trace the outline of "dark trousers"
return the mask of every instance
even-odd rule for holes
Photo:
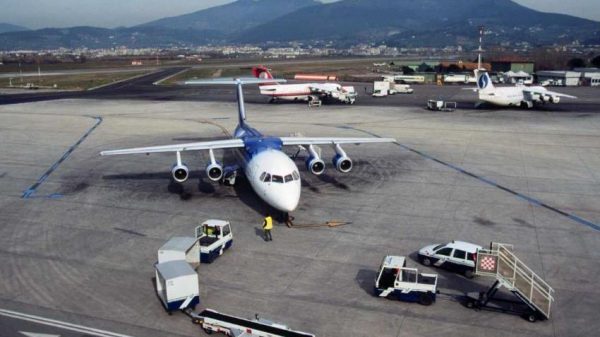
[[[272,239],[271,230],[269,229],[264,229],[265,241],[272,241]]]

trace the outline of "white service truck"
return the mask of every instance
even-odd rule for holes
[[[200,262],[205,263],[212,263],[215,259],[223,254],[225,250],[229,249],[233,243],[233,236],[230,223],[227,221],[214,219],[210,219],[203,222],[200,226],[196,227],[196,237],[199,241],[200,245]]]
[[[387,80],[382,81],[375,81],[374,84],[372,97],[384,97],[388,95],[391,95],[399,93],[411,94],[414,90],[409,85],[405,84],[397,84],[393,82]]]
[[[435,302],[437,291],[437,274],[419,273],[416,268],[406,268],[406,258],[402,256],[386,256],[383,260],[379,272],[375,281],[374,292],[376,296],[408,302],[417,302],[423,305],[430,305]]]

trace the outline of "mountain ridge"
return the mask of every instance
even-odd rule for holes
[[[11,24],[10,23],[0,22],[0,33],[10,32],[19,31],[26,31],[31,30],[28,28],[23,26]]]
[[[351,40],[357,36],[363,40],[372,39],[384,41],[395,41],[390,36],[405,33],[409,33],[416,38],[420,37],[420,32],[442,34],[446,26],[460,26],[464,31],[451,30],[455,35],[470,36],[477,33],[477,27],[482,24],[488,29],[506,33],[507,29],[528,29],[536,26],[541,29],[552,28],[549,34],[556,34],[557,30],[564,29],[581,39],[588,31],[594,30],[598,23],[594,21],[561,14],[543,13],[520,5],[509,0],[476,0],[486,11],[473,12],[475,0],[422,0],[417,3],[407,0],[388,1],[384,0],[347,0],[323,5],[318,8],[304,8],[248,30],[233,39],[241,43],[254,43],[258,41],[333,39]],[[549,41],[547,34],[538,34],[541,41]],[[284,31],[284,26],[293,26],[297,28],[292,31]],[[580,34],[573,27],[579,28],[584,27],[586,31]]]
[[[543,13],[518,4],[510,0],[421,0],[417,2],[406,0],[344,0],[326,4],[313,0],[239,0],[235,2],[179,16],[160,19],[136,26],[111,29],[90,27],[50,28],[32,31],[0,33],[0,49],[45,49],[86,47],[91,48],[104,48],[118,46],[139,47],[159,47],[190,46],[204,44],[265,44],[270,41],[281,44],[296,41],[304,42],[331,41],[334,45],[344,47],[361,43],[379,43],[402,47],[443,47],[451,45],[474,46],[477,42],[478,26],[486,26],[486,43],[525,42],[536,45],[544,45],[558,43],[567,44],[574,41],[596,41],[600,39],[600,25],[595,21],[562,14]]]
[[[164,18],[139,25],[134,27],[147,27],[152,26],[173,29],[215,30],[225,33],[230,33],[247,29],[266,22],[270,20],[296,11],[302,8],[321,5],[319,1],[311,0],[239,0],[228,4],[217,6],[187,14],[172,17]]]

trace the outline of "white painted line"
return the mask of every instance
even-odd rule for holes
[[[21,313],[4,309],[0,309],[0,316],[3,316],[22,320],[44,325],[49,326],[60,328],[66,330],[83,333],[94,336],[103,337],[132,337],[127,335],[115,333],[98,329],[92,328],[74,324],[46,318],[38,316]]]
[[[116,81],[97,86],[90,88],[86,89],[86,91],[91,91],[106,87],[112,85],[118,84],[127,81],[139,78],[145,76],[150,75],[156,72],[160,71],[160,69],[157,69],[159,70],[149,72],[145,72],[141,74],[126,78]]]
[[[186,72],[192,68],[187,68],[174,74],[161,79],[154,82],[153,81],[153,85],[159,85],[163,82],[172,78],[182,73]]]
[[[60,335],[48,334],[41,333],[37,333],[29,332],[19,331],[19,333],[24,335],[28,337],[60,337]]]

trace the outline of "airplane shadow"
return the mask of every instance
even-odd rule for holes
[[[334,177],[327,174],[323,174],[316,177],[323,182],[331,185],[337,188],[345,190],[349,190],[349,186],[344,183],[341,182]]]
[[[235,185],[233,186],[234,190],[239,198],[241,202],[255,211],[258,215],[264,216],[268,214],[272,215],[274,220],[278,222],[280,212],[269,205],[260,198],[255,192],[252,188],[250,184],[245,177],[238,176]]]

